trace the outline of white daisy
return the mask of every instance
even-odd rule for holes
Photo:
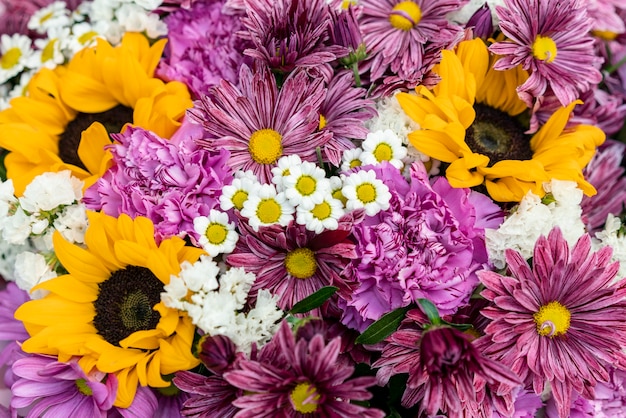
[[[98,38],[102,38],[104,37],[91,23],[85,22],[74,24],[72,28],[72,33],[70,37],[68,37],[64,46],[67,50],[70,57],[85,48],[95,45]]]
[[[235,230],[235,225],[229,222],[228,214],[212,209],[208,216],[199,216],[194,219],[194,229],[199,235],[198,242],[207,253],[214,257],[219,254],[233,252],[239,236]]]
[[[360,158],[364,165],[375,164],[379,164],[384,161],[387,161],[396,168],[401,169],[404,165],[402,159],[406,157],[407,153],[407,149],[403,146],[400,138],[390,129],[369,132],[366,138],[361,145],[363,151],[360,156]]]
[[[278,191],[284,191],[284,186],[283,181],[284,177],[290,174],[290,168],[301,165],[302,161],[298,154],[291,154],[293,155],[283,156],[277,161],[276,166],[271,169],[272,175],[272,183],[275,184]]]
[[[330,190],[330,182],[325,176],[325,171],[312,162],[304,162],[300,165],[291,167],[288,175],[283,178],[284,191],[287,198],[293,206],[302,205],[307,208],[311,208],[316,204],[322,202],[325,196],[329,194]]]
[[[221,196],[220,197],[220,208],[224,211],[234,208],[240,211],[242,210],[245,202],[255,189],[259,187],[260,183],[255,178],[251,178],[247,176],[242,176],[238,178],[235,178],[231,184],[223,187]]]
[[[31,46],[31,42],[30,37],[16,33],[12,35],[2,34],[0,38],[0,84],[4,83],[24,70],[27,65],[29,58],[33,53]]]
[[[302,206],[297,207],[296,223],[304,225],[307,230],[320,234],[324,229],[329,230],[336,230],[338,227],[338,220],[344,215],[343,202],[328,195],[322,202],[317,204],[309,209]]]
[[[364,208],[367,215],[372,216],[378,213],[379,211],[388,209],[391,196],[387,187],[381,180],[377,179],[374,170],[365,171],[361,170],[346,177],[342,191],[343,194],[347,200],[346,207],[349,211],[361,208]]]
[[[346,150],[342,155],[342,160],[341,171],[348,171],[354,168],[359,166],[364,165],[360,157],[363,151],[361,148],[353,148],[355,149]]]
[[[346,199],[342,192],[344,184],[345,175],[341,175],[339,176],[333,176],[329,179],[331,191],[331,196],[336,199],[342,202],[344,209],[346,203]]]
[[[62,53],[70,38],[70,30],[66,27],[62,28],[53,28],[48,31],[48,37],[44,39],[37,39],[34,41],[36,49],[33,54],[29,59],[28,66],[31,68],[37,68],[45,67],[53,70],[58,65],[63,64],[65,60],[65,55]]]
[[[65,1],[56,1],[36,11],[31,17],[28,23],[28,28],[35,31],[40,34],[44,34],[51,29],[65,27],[69,26],[71,22],[70,16],[70,12],[66,7]]]
[[[248,224],[257,232],[260,226],[266,226],[276,224],[287,226],[293,219],[294,208],[287,199],[284,193],[277,193],[274,187],[267,184],[257,186],[255,193],[250,195],[244,203],[241,211],[241,215],[248,219]]]

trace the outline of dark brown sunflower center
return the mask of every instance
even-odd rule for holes
[[[99,284],[99,293],[94,305],[96,313],[93,323],[98,332],[105,340],[114,345],[119,346],[119,342],[136,331],[154,329],[160,320],[160,315],[157,311],[153,310],[153,306],[160,302],[160,295],[163,290],[163,284],[148,268],[133,266],[129,266],[124,269],[115,271],[110,278]]]
[[[133,109],[120,105],[101,113],[79,113],[76,118],[69,123],[60,137],[59,142],[59,156],[63,162],[77,166],[86,170],[86,168],[78,155],[78,147],[80,143],[82,132],[95,122],[99,122],[103,124],[108,133],[119,133],[124,124],[133,121]]]
[[[466,143],[472,151],[485,155],[490,158],[489,167],[501,160],[528,160],[532,158],[533,153],[530,147],[530,137],[524,133],[524,128],[518,121],[504,112],[482,104],[478,104],[474,106],[476,117],[473,123],[466,131]]]

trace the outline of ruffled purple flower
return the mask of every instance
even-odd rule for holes
[[[209,87],[217,85],[222,78],[237,85],[239,68],[245,62],[251,62],[243,55],[243,51],[249,44],[236,34],[243,28],[239,17],[223,13],[224,1],[218,0],[197,1],[186,9],[178,9],[164,19],[168,27],[168,41],[165,58],[161,60],[157,72],[158,76],[168,81],[173,80],[181,81],[187,85],[196,97],[200,97],[208,92]]]
[[[232,178],[230,170],[226,164],[230,154],[225,150],[213,153],[206,150],[196,149],[186,141],[182,143],[171,142],[141,128],[129,127],[123,133],[113,135],[117,142],[107,147],[113,155],[113,165],[98,181],[85,192],[84,202],[91,210],[101,210],[108,215],[115,216],[125,213],[132,217],[145,216],[152,220],[155,226],[155,234],[158,239],[171,236],[189,236],[197,238],[193,223],[194,218],[208,215],[210,210],[218,207],[222,187]]]
[[[595,418],[626,418],[626,371],[613,368],[609,369],[609,378],[607,382],[598,382],[595,388],[595,399],[589,401],[593,409]]]
[[[567,417],[570,418],[599,418],[594,412],[593,405],[586,399],[578,394],[574,393],[572,397],[572,401],[570,407]],[[546,403],[545,412],[545,418],[559,418],[558,404],[557,404],[552,396]],[[618,418],[620,415],[610,415],[611,418]]]
[[[346,305],[355,309],[366,322],[350,321],[347,315],[356,315],[349,310],[343,321],[360,329],[369,322],[379,319],[383,314],[396,308],[406,306],[420,298],[427,298],[435,304],[442,314],[451,314],[466,303],[478,282],[475,272],[487,264],[487,256],[484,240],[484,227],[496,228],[502,219],[499,208],[487,198],[467,189],[453,189],[444,178],[439,178],[431,185],[424,167],[415,164],[411,167],[409,183],[392,165],[385,164],[374,168],[378,177],[388,186],[392,196],[389,209],[367,218],[362,223],[355,226],[353,232],[357,246],[357,260],[353,264],[360,285]]]

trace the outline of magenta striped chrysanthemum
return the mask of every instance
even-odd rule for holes
[[[500,20],[500,29],[509,39],[490,45],[490,51],[502,57],[495,63],[494,68],[498,70],[506,70],[520,65],[531,72],[530,77],[517,89],[521,99],[532,107],[534,98],[553,93],[564,107],[577,99],[580,94],[601,81],[602,76],[598,69],[601,61],[594,53],[593,39],[589,34],[593,22],[586,13],[585,3],[580,0],[549,1],[533,0],[505,0],[505,7],[497,7],[496,12]]]
[[[547,237],[541,237],[536,243],[531,267],[517,251],[507,250],[506,256],[510,277],[489,271],[479,272],[479,276],[486,289],[481,294],[493,304],[481,312],[493,321],[485,328],[486,335],[483,339],[485,352],[510,366],[536,394],[543,393],[546,382],[550,384],[561,418],[568,415],[573,389],[588,399],[593,399],[596,382],[609,380],[608,368],[612,365],[626,365],[626,354],[622,351],[626,343],[626,280],[615,278],[619,263],[611,263],[611,247],[605,247],[595,253],[591,252],[591,238],[584,234],[571,250],[559,229],[555,227]]]
[[[197,108],[190,110],[194,118],[201,123],[211,136],[202,140],[201,146],[214,150],[227,149],[230,153],[229,166],[234,170],[252,170],[263,183],[271,183],[272,174],[271,170],[281,156],[297,154],[305,161],[317,161],[316,148],[324,146],[332,135],[328,132],[318,131],[320,106],[326,95],[322,79],[311,80],[305,72],[296,72],[288,76],[279,90],[273,74],[265,67],[260,67],[253,73],[247,66],[243,66],[240,72],[240,89],[228,81],[222,80],[219,85],[211,89],[211,95],[204,98]]]

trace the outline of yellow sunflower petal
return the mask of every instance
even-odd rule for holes
[[[134,368],[120,370],[116,375],[118,382],[118,388],[115,401],[114,402],[114,406],[122,408],[129,408],[135,397],[139,382],[136,369]]]
[[[99,283],[107,279],[110,275],[110,270],[103,265],[100,258],[89,251],[67,242],[57,230],[53,236],[53,243],[56,254],[64,268],[71,274],[79,279],[89,283]]]
[[[78,156],[90,173],[95,174],[100,174],[101,167],[106,151],[104,147],[112,143],[108,133],[104,126],[100,122],[96,122],[81,133],[81,140],[78,149]]]
[[[159,339],[163,337],[161,330],[155,329],[150,330],[136,331],[118,343],[123,348],[129,348],[147,350],[153,350],[159,348]]]

